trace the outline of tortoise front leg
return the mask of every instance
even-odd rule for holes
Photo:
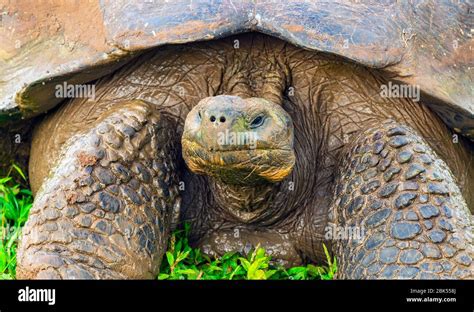
[[[382,125],[374,126],[359,134],[344,151],[336,188],[334,204],[331,208],[333,227],[343,233],[361,233],[361,240],[334,240],[335,252],[339,262],[339,277],[347,279],[398,279],[473,278],[474,267],[473,262],[472,217],[449,169],[443,160],[439,159],[423,139],[409,128],[390,121]]]
[[[174,144],[176,134],[172,123],[159,114],[152,105],[139,101],[132,101],[117,104],[88,129],[67,141],[62,148],[61,156],[38,192],[28,220],[24,228],[18,252],[17,277],[21,279],[33,279],[37,278],[90,279],[154,278],[158,272],[161,259],[166,249],[173,209],[178,200],[176,168],[174,162],[177,158]]]

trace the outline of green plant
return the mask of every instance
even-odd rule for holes
[[[278,280],[283,279],[304,280],[319,279],[326,280],[333,279],[337,269],[337,263],[335,258],[331,259],[327,248],[323,245],[324,250],[327,258],[328,266],[317,266],[310,264],[286,269],[280,266],[273,265],[270,257],[262,247],[256,246],[246,257],[237,253],[228,253],[219,258],[212,259],[201,253],[200,249],[193,248],[189,246],[188,236],[190,225],[185,223],[183,229],[174,232],[170,241],[170,245],[165,258],[162,263],[158,279],[163,280],[223,280]]]
[[[0,268],[0,279],[12,279],[15,277],[16,261],[16,252],[17,242],[21,232],[21,228],[27,220],[30,209],[32,205],[33,199],[31,192],[21,188],[19,184],[14,181],[11,175],[13,171],[22,178],[26,183],[27,178],[20,168],[13,164],[11,167],[7,176],[0,179]]]
[[[284,269],[283,271],[289,279],[300,280],[315,279],[330,280],[334,279],[334,277],[337,271],[337,262],[336,257],[331,258],[331,257],[326,246],[323,243],[323,248],[326,256],[327,266],[317,266],[310,264],[306,266],[300,266],[291,268],[286,271]]]
[[[172,234],[168,250],[162,263],[158,280],[178,280],[182,279],[195,280],[269,280],[290,279],[297,280],[320,279],[324,280],[333,279],[337,269],[336,258],[331,259],[326,246],[323,246],[327,259],[327,266],[317,266],[310,264],[303,266],[293,267],[288,269],[272,264],[271,257],[259,245],[245,256],[235,252],[226,254],[218,258],[211,258],[201,253],[200,249],[193,248],[189,245],[188,236],[190,229],[190,225],[185,223],[182,229],[176,231]],[[27,184],[27,177],[18,166],[12,165],[6,177],[0,179],[0,279],[14,279],[16,267],[16,251],[18,238],[22,227],[26,221],[34,199],[30,191],[21,187],[20,183],[13,178],[13,173]]]

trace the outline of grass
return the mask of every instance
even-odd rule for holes
[[[332,280],[337,270],[336,258],[331,258],[326,248],[323,244],[328,264],[324,266],[317,266],[310,264],[286,269],[282,267],[273,265],[270,257],[263,248],[257,246],[246,256],[236,253],[228,253],[217,259],[211,258],[201,253],[200,249],[191,247],[188,242],[189,224],[185,223],[182,228],[174,232],[170,240],[169,248],[165,255],[160,269],[159,280],[281,280],[289,279],[296,280]],[[26,221],[33,202],[31,191],[20,186],[27,184],[27,178],[18,166],[12,165],[6,177],[0,179],[0,260],[0,279],[15,279],[16,263],[16,250],[21,228]]]
[[[271,258],[262,247],[256,246],[246,257],[236,252],[228,253],[217,259],[213,259],[201,253],[200,249],[192,248],[188,243],[189,224],[184,224],[184,229],[178,230],[173,233],[170,242],[169,250],[166,252],[166,256],[163,260],[158,279],[163,280],[289,280],[332,280],[337,270],[337,263],[336,258],[331,258],[325,245],[323,245],[327,260],[327,266],[317,266],[310,264],[303,266],[298,266],[287,269],[280,266],[271,265]]]
[[[14,279],[16,267],[16,249],[18,240],[22,227],[26,221],[33,201],[31,191],[22,188],[19,183],[15,182],[12,176],[14,173],[26,182],[27,178],[18,166],[12,165],[6,177],[0,179],[0,231],[1,235],[0,240],[0,279]]]

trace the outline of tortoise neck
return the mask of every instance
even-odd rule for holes
[[[229,184],[223,182],[217,179],[211,179],[210,186],[217,206],[216,208],[231,216],[235,220],[247,223],[257,219],[263,213],[270,208],[275,193],[274,189],[276,184],[268,183],[256,185],[248,186]]]

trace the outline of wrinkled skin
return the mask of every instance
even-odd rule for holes
[[[291,172],[295,159],[293,148],[293,128],[291,117],[279,106],[263,99],[253,98],[243,99],[233,96],[217,96],[204,99],[188,114],[182,139],[183,155],[188,167],[195,173],[204,174],[216,177],[228,184],[246,186],[258,185],[266,181],[271,182],[279,182]]]
[[[31,186],[36,196],[30,219],[26,224],[18,254],[18,277],[23,278],[151,278],[157,273],[170,231],[178,221],[192,221],[191,241],[210,255],[219,255],[229,251],[248,251],[249,247],[259,244],[271,253],[275,261],[288,265],[324,260],[322,243],[329,245],[340,261],[340,278],[473,278],[472,214],[473,156],[466,142],[452,143],[451,132],[438,117],[422,103],[406,99],[380,97],[380,85],[387,82],[388,74],[360,67],[330,56],[300,49],[282,41],[261,34],[246,34],[217,41],[162,48],[148,53],[97,84],[96,101],[73,100],[46,116],[34,131],[30,163]],[[269,146],[282,145],[258,164],[246,161],[254,167],[232,166],[232,161],[245,165],[245,153],[223,158],[223,151],[214,147],[215,129],[204,125],[200,138],[193,130],[200,107],[206,111],[229,107],[227,113],[247,117],[246,130],[255,119],[251,113],[255,107],[268,109],[266,113],[289,117],[286,123],[273,124],[266,130],[247,129],[259,133],[263,144],[261,153],[270,152]],[[327,240],[324,235],[330,226],[358,226],[367,229],[362,241]],[[262,166],[270,167],[275,174],[265,175]],[[196,153],[192,143],[205,148]],[[234,128],[227,118],[225,127]],[[247,156],[256,152],[247,148]],[[215,170],[217,158],[221,170]]]

